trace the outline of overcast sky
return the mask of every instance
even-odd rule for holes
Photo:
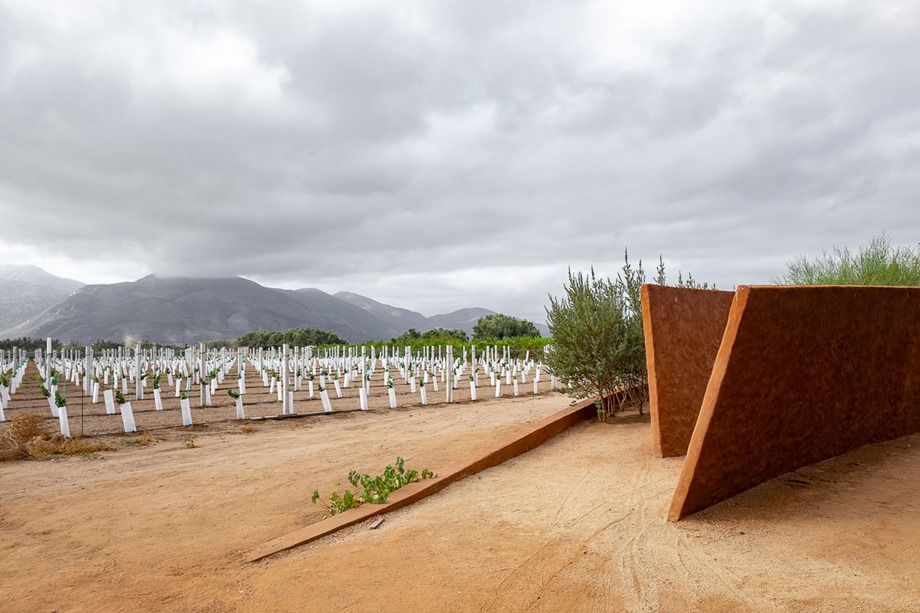
[[[916,1],[723,2],[429,1],[188,1],[137,2],[0,0],[0,259],[35,264],[53,273],[93,283],[134,280],[149,273],[203,276],[244,276],[273,287],[348,290],[429,315],[475,305],[543,321],[547,293],[560,295],[568,268],[615,275],[627,249],[652,275],[660,254],[675,279],[678,269],[724,288],[771,281],[796,255],[812,256],[835,245],[857,248],[885,230],[894,244],[914,246],[920,239],[920,7]]]

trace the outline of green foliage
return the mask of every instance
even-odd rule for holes
[[[57,391],[55,393],[55,405],[59,408],[66,406],[66,398],[61,392]]]
[[[121,391],[121,390],[116,389],[114,392],[114,399],[116,404],[121,405],[125,404],[127,402],[126,401]]]
[[[501,339],[524,336],[540,337],[540,332],[532,322],[502,314],[498,313],[488,315],[478,320],[473,329],[475,339]]]
[[[543,337],[521,336],[522,337],[507,338],[499,340],[491,339],[475,339],[466,343],[454,338],[423,338],[403,340],[395,347],[400,350],[407,346],[413,354],[420,352],[426,347],[453,346],[455,356],[463,355],[461,350],[475,346],[480,356],[486,347],[499,346],[506,346],[510,348],[511,356],[523,359],[528,351],[533,355],[542,354],[544,346],[552,343],[552,339]],[[361,345],[367,348],[374,347],[379,355],[384,347],[394,347],[392,342],[376,341],[351,346],[356,347],[359,354]]]
[[[197,434],[193,434],[189,433],[184,435],[183,439],[183,443],[186,448],[196,448],[196,441],[198,437]]]
[[[351,491],[347,489],[341,496],[336,490],[331,494],[328,504],[320,499],[320,494],[318,490],[314,490],[311,500],[314,505],[319,501],[326,506],[328,510],[326,515],[323,519],[340,513],[360,505],[360,503]]]
[[[277,347],[286,344],[293,346],[308,346],[341,345],[347,342],[332,332],[309,328],[294,328],[285,332],[273,331],[254,331],[246,333],[234,341],[220,343],[227,346],[241,346],[257,348]]]
[[[788,273],[773,282],[778,284],[799,285],[858,285],[881,286],[920,286],[920,245],[915,249],[900,247],[893,248],[888,237],[883,234],[879,237],[873,237],[868,247],[864,247],[854,254],[845,247],[841,249],[834,246],[832,254],[823,251],[823,255],[811,261],[802,256],[787,264]]]
[[[10,385],[10,377],[9,373],[0,373],[0,386],[5,387],[9,387]]]
[[[160,389],[160,385],[161,375],[158,373],[153,377],[152,382],[152,388],[155,389]]]
[[[395,465],[387,465],[382,475],[372,477],[367,474],[362,474],[355,470],[349,471],[348,480],[352,486],[361,489],[356,495],[349,489],[340,495],[337,491],[332,493],[328,503],[323,501],[318,490],[314,490],[310,500],[315,505],[319,501],[327,507],[328,511],[324,518],[338,514],[348,509],[357,507],[364,503],[379,504],[385,503],[392,492],[420,479],[432,478],[438,476],[428,469],[424,469],[420,472],[414,469],[405,469],[403,457],[397,457]]]
[[[44,397],[49,398],[50,398],[51,394],[48,388],[43,384],[42,384],[41,388],[41,392]]]
[[[685,281],[681,271],[678,271],[678,279],[675,286],[683,288],[704,289],[708,289],[717,290],[715,283],[710,286],[708,282],[699,283],[689,272]],[[655,283],[659,285],[668,285],[663,258],[659,255],[659,264],[656,270],[656,276]]]
[[[227,391],[228,395],[232,398],[236,399],[240,398],[240,393],[237,392],[232,389],[228,388]]]
[[[391,339],[391,343],[399,345],[405,345],[410,342],[417,340],[427,341],[427,345],[449,344],[450,341],[459,341],[465,343],[469,341],[469,337],[465,331],[456,329],[446,329],[440,327],[423,332],[419,332],[415,328],[411,328],[402,334]]]
[[[40,349],[44,352],[46,348],[46,339],[27,337],[20,337],[12,339],[0,339],[0,350],[10,350],[14,347],[18,347],[21,350],[31,350]],[[52,339],[52,350],[62,350],[62,344],[59,339]]]
[[[104,350],[118,349],[118,348],[123,346],[123,344],[119,342],[115,341],[101,339],[97,339],[91,346],[94,352],[100,352]]]
[[[630,265],[627,252],[624,266],[615,280],[597,278],[592,267],[589,275],[569,273],[569,281],[565,288],[566,296],[560,300],[550,296],[550,306],[547,310],[547,319],[554,342],[544,361],[551,373],[568,382],[570,393],[579,398],[599,395],[602,405],[599,412],[604,417],[618,412],[624,398],[641,406],[647,396],[647,378],[640,298],[640,287],[646,281],[641,261],[636,269]]]

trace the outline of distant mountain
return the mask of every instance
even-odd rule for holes
[[[494,312],[480,308],[469,308],[427,318],[416,312],[384,304],[353,293],[341,292],[334,296],[313,288],[286,290],[270,288],[240,277],[219,279],[175,278],[150,275],[134,282],[83,286],[71,295],[59,294],[58,301],[24,321],[16,322],[0,332],[0,338],[13,338],[23,336],[56,338],[66,342],[90,343],[98,339],[112,340],[143,339],[159,343],[185,344],[217,339],[233,339],[253,330],[285,330],[304,327],[332,331],[349,342],[390,339],[411,328],[423,331],[438,327],[465,330],[469,335],[478,319]]]
[[[465,308],[449,313],[435,315],[427,318],[428,329],[436,328],[455,329],[465,330],[472,338],[473,332],[473,328],[479,319],[496,312],[482,308]]]
[[[78,281],[55,276],[34,265],[0,265],[0,330],[13,327],[24,322],[30,318],[59,303],[85,284]]]
[[[472,337],[473,328],[480,318],[496,312],[482,308],[465,308],[449,313],[426,317],[420,313],[406,309],[378,302],[367,297],[350,292],[338,292],[333,296],[361,308],[389,324],[401,333],[412,327],[421,332],[436,328],[455,329],[463,330]],[[534,322],[542,335],[549,336],[549,328],[544,324]]]
[[[422,332],[436,326],[430,326],[425,316],[417,312],[381,303],[366,297],[350,292],[341,291],[333,295],[334,297],[347,302],[362,309],[391,326],[396,332],[393,336],[412,328]]]
[[[412,328],[422,332],[436,328],[455,329],[463,330],[472,337],[472,328],[477,323],[478,319],[494,312],[484,308],[467,308],[449,313],[426,317],[420,313],[406,309],[378,302],[367,297],[349,292],[337,292],[335,297],[359,307],[378,318],[388,323],[400,333]]]
[[[0,336],[12,337],[25,336],[58,338],[64,341],[90,342],[97,339],[122,340],[126,338],[143,339],[164,343],[191,343],[220,338],[236,338],[251,330],[286,330],[291,328],[306,327],[330,330],[352,343],[392,332],[383,322],[376,321],[362,311],[317,290],[294,292],[272,289],[242,278],[210,279],[188,278],[170,278],[151,275],[134,282],[85,286],[62,302],[17,327],[3,332]],[[356,310],[367,319],[351,322],[338,308]]]
[[[371,313],[351,303],[317,289],[310,288],[295,290],[278,290],[293,296],[318,317],[326,321],[325,327],[319,326],[310,326],[332,331],[347,339],[354,338],[361,340],[380,340],[392,338],[402,331]]]

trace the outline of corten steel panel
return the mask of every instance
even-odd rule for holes
[[[735,292],[670,287],[658,285],[644,285],[641,290],[641,299],[645,337],[654,454],[662,458],[686,454],[713,366],[723,335]]]
[[[920,288],[895,288],[836,286],[739,286],[668,516],[673,521],[708,507],[788,471],[833,457],[870,443],[888,440],[920,431]]]

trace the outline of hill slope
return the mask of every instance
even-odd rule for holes
[[[144,339],[164,343],[191,343],[220,338],[235,338],[251,330],[286,330],[291,328],[306,327],[330,330],[352,343],[390,332],[387,326],[361,311],[362,321],[353,321],[336,309],[356,308],[317,290],[307,290],[300,294],[268,288],[242,278],[213,279],[169,278],[151,275],[134,282],[86,286],[53,307],[24,323],[1,334],[7,337],[29,336],[58,338],[64,341],[90,342],[100,338],[118,340],[127,338]]]
[[[38,267],[30,265],[1,265],[0,270],[0,330],[16,326],[47,309],[59,303],[72,293],[84,285],[81,282],[52,275]]]
[[[386,323],[399,334],[411,328],[421,331],[429,329],[426,317],[420,313],[403,308],[385,304],[355,293],[342,291],[337,293],[333,296],[360,308]]]
[[[334,296],[313,288],[286,290],[270,288],[240,277],[219,279],[175,278],[150,275],[137,281],[104,285],[87,285],[71,294],[44,292],[43,312],[32,303],[29,320],[18,320],[7,310],[7,324],[0,326],[0,339],[24,336],[57,338],[65,342],[89,343],[99,339],[113,340],[144,339],[159,343],[184,344],[216,339],[233,339],[253,330],[285,330],[304,327],[332,331],[349,342],[390,339],[411,328],[423,331],[438,327],[465,330],[469,335],[478,319],[494,312],[483,308],[467,308],[426,318],[421,313],[384,304],[351,292],[340,292]],[[80,283],[61,279],[64,288]],[[17,295],[11,294],[9,300],[16,303]]]

